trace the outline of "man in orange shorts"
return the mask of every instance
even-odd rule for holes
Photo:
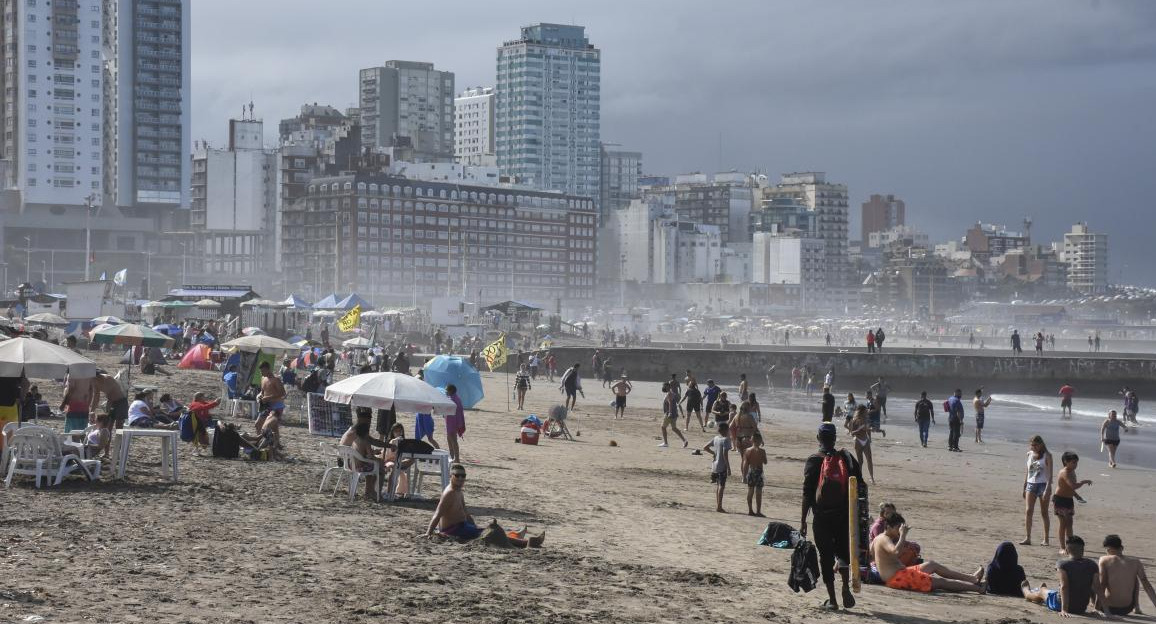
[[[904,548],[909,528],[900,514],[896,513],[885,519],[885,531],[876,537],[871,545],[878,571],[887,586],[894,589],[926,593],[937,589],[954,592],[971,592],[984,593],[983,578],[984,568],[980,567],[975,574],[969,575],[954,571],[933,561],[911,566],[904,566],[897,554]]]

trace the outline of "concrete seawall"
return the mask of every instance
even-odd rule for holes
[[[836,386],[846,387],[847,382],[886,378],[898,389],[904,380],[916,381],[930,389],[944,389],[958,384],[971,385],[1015,382],[1018,387],[1045,388],[1052,394],[1064,382],[1081,385],[1081,389],[1114,394],[1123,384],[1136,388],[1142,396],[1151,396],[1156,389],[1156,358],[1052,357],[944,354],[932,353],[885,353],[881,354],[818,352],[802,349],[786,351],[745,350],[741,348],[699,349],[614,348],[602,350],[611,357],[615,376],[623,368],[632,379],[659,381],[668,379],[673,372],[681,379],[686,369],[694,371],[701,384],[709,376],[733,386],[741,372],[747,374],[753,385],[764,385],[767,370],[774,365],[776,384],[786,383],[792,367],[806,365],[819,372],[816,382],[821,385],[822,375],[829,369],[835,370]],[[561,347],[554,349],[560,371],[576,362],[582,363],[583,378],[590,379],[593,348]]]

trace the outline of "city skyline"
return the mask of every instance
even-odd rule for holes
[[[1074,222],[1083,221],[1113,237],[1110,280],[1153,285],[1142,250],[1143,232],[1156,226],[1156,217],[1140,212],[1143,228],[1134,228],[1133,207],[1156,195],[1156,182],[1144,170],[1156,157],[1154,123],[1143,111],[1156,102],[1156,7],[1138,2],[1083,3],[1058,10],[1044,2],[958,6],[897,2],[869,9],[849,3],[732,3],[731,10],[699,15],[693,5],[585,3],[582,8],[542,10],[533,3],[507,2],[497,11],[461,3],[451,7],[459,18],[435,32],[407,27],[421,18],[414,8],[363,3],[358,10],[364,19],[343,23],[339,48],[312,22],[261,0],[234,6],[206,0],[193,6],[193,135],[219,144],[224,123],[242,102],[257,101],[259,115],[270,121],[292,116],[302,103],[314,101],[343,109],[357,102],[357,70],[393,58],[420,59],[456,74],[456,89],[493,84],[495,51],[519,27],[540,21],[581,24],[603,52],[603,139],[643,153],[647,171],[672,175],[687,171],[760,170],[773,177],[784,171],[821,170],[848,184],[852,207],[876,193],[901,195],[909,206],[909,223],[939,239],[958,238],[971,221],[1016,223],[1027,215],[1036,220],[1035,240],[1059,240]],[[826,39],[807,42],[809,28],[788,28],[789,23],[823,25]],[[639,38],[639,28],[668,35]],[[853,209],[851,231],[858,231],[858,211]],[[253,22],[274,26],[253,32]]]

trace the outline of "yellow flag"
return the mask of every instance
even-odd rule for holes
[[[506,334],[503,332],[497,340],[485,347],[481,354],[485,360],[490,371],[503,367],[507,361],[508,351],[506,344]]]
[[[359,303],[337,321],[337,325],[340,331],[345,332],[350,332],[360,324],[361,308]]]

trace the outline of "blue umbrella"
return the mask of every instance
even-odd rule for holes
[[[484,397],[481,377],[477,370],[469,364],[468,360],[463,357],[439,355],[424,366],[425,381],[430,384],[444,391],[445,387],[450,384],[456,385],[457,393],[465,408],[474,408]]]
[[[157,332],[172,336],[183,334],[183,328],[170,324],[154,325],[152,329]]]

